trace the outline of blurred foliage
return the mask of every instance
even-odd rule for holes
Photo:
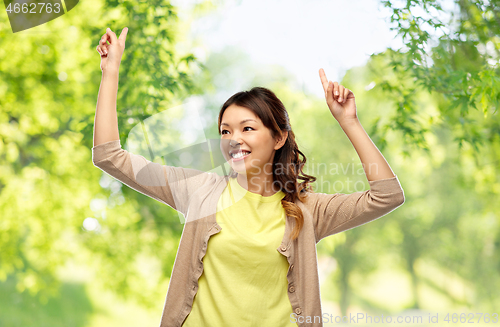
[[[405,204],[393,212],[365,226],[357,228],[321,241],[318,250],[334,257],[338,265],[333,277],[336,296],[325,296],[333,301],[339,301],[344,313],[348,305],[356,304],[375,313],[392,314],[406,309],[461,310],[495,309],[499,299],[494,295],[500,279],[492,278],[499,265],[498,247],[500,240],[498,221],[499,206],[497,200],[499,191],[498,176],[493,164],[475,165],[475,151],[467,144],[460,148],[447,124],[433,126],[428,123],[423,139],[431,150],[415,149],[404,155],[399,155],[405,144],[399,129],[389,129],[383,133],[369,132],[377,147],[384,141],[385,147],[383,153],[405,190]],[[387,123],[398,107],[391,101],[391,93],[373,88],[373,81],[379,76],[389,76],[390,68],[386,65],[392,50],[373,57],[365,66],[349,69],[342,82],[352,90],[356,96],[360,120],[365,128],[374,127],[370,122]],[[419,114],[437,119],[441,117],[438,110],[439,100],[423,88],[415,92],[415,104]],[[369,281],[376,272],[383,271],[387,274],[398,270],[407,278],[406,282],[398,285],[387,284],[385,288],[377,288],[377,283]],[[370,289],[379,291],[375,294],[370,294]],[[406,292],[397,293],[398,287]],[[485,174],[487,178],[475,179]],[[427,267],[438,267],[432,271]]]
[[[32,297],[29,293],[16,291],[16,279],[12,274],[4,283],[0,283],[0,314],[2,326],[43,326],[66,327],[68,326],[81,327],[88,325],[90,313],[95,310],[86,293],[85,286],[80,283],[63,283],[59,290],[59,296],[49,299],[45,304],[40,304],[37,298]]]
[[[174,210],[112,181],[92,164],[91,154],[94,116],[101,75],[99,67],[100,56],[95,49],[107,26],[119,35],[123,26],[129,28],[126,48],[121,66],[117,107],[122,145],[130,128],[141,120],[196,92],[191,75],[203,66],[192,53],[179,50],[177,45],[188,30],[183,22],[178,21],[176,8],[167,1],[102,1],[80,2],[78,8],[55,20],[29,30],[13,34],[6,14],[0,17],[0,280],[15,286],[17,292],[32,296],[43,305],[49,305],[52,298],[63,295],[60,273],[70,258],[78,258],[80,263],[92,265],[99,277],[94,281],[126,298],[150,307],[163,302],[182,227]],[[81,226],[86,218],[97,219],[100,229],[95,231],[87,231]],[[11,325],[0,312],[0,326],[34,325],[26,321]]]
[[[401,50],[390,49],[372,56],[365,66],[350,69],[341,82],[355,92],[361,121],[394,170],[404,188],[406,201],[403,207],[381,219],[320,242],[319,251],[331,255],[337,263],[330,289],[336,296],[325,296],[332,301],[338,301],[344,315],[349,305],[359,305],[372,312],[389,314],[407,309],[448,310],[452,309],[494,311],[500,300],[496,294],[500,281],[496,276],[500,265],[499,196],[500,192],[499,167],[499,120],[498,107],[500,98],[499,51],[500,6],[498,1],[456,1],[458,16],[448,12],[450,20],[443,22],[444,13],[437,1],[381,1],[393,11],[391,21],[405,45]],[[398,294],[394,289],[398,288],[372,276],[383,270],[387,276],[397,269],[407,275],[407,280],[398,285],[407,293],[400,293],[399,301],[389,297],[387,288],[378,288],[377,283],[392,288],[392,294]],[[374,263],[388,265],[375,269]],[[370,295],[370,289],[379,291]]]
[[[465,142],[469,143],[479,155],[479,147],[494,143],[497,147],[500,128],[497,110],[500,102],[500,0],[457,0],[444,3],[434,0],[391,1],[384,0],[380,2],[393,12],[390,18],[391,28],[403,39],[404,48],[388,52],[388,66],[393,69],[389,76],[381,76],[374,80],[376,89],[387,91],[398,110],[388,123],[379,127],[380,130],[394,129],[401,131],[406,144],[430,150],[423,137],[430,125],[443,124],[453,131],[454,139],[461,148]],[[421,117],[419,108],[415,105],[417,89],[425,89],[433,94],[440,96],[439,104],[440,120],[436,121],[429,117]],[[455,5],[455,10],[451,10],[451,4]],[[448,8],[443,9],[442,4],[446,4]]]

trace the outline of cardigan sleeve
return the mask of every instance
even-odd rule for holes
[[[310,194],[314,202],[314,212],[313,217],[316,239],[316,243],[320,241],[324,237],[348,230],[379,218],[391,212],[403,204],[405,200],[404,192],[396,175],[395,177],[381,180],[369,181],[370,186],[370,190],[349,194],[335,193],[337,194],[314,193]]]
[[[126,150],[121,148],[120,140],[115,140],[92,147],[92,160],[94,165],[114,178],[133,189],[143,194],[169,206],[186,216],[189,200],[193,193],[201,186],[214,179],[214,174],[194,169],[162,165],[148,160],[142,156],[131,153]]]

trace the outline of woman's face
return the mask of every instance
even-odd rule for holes
[[[259,174],[264,171],[272,173],[272,164],[275,152],[283,145],[271,137],[271,130],[264,126],[261,120],[254,112],[247,108],[239,106],[233,104],[226,108],[221,121],[221,149],[224,156],[230,164],[234,171],[243,174]],[[243,153],[243,157],[239,157],[233,158],[230,153],[234,152],[238,153],[243,151],[249,151],[249,154]]]

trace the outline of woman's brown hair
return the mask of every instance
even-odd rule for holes
[[[296,223],[292,231],[292,241],[297,238],[304,223],[302,210],[294,203],[298,199],[303,202],[308,192],[313,192],[310,183],[316,182],[316,177],[303,173],[303,167],[306,162],[306,156],[299,150],[292,130],[287,111],[284,105],[272,91],[263,87],[254,87],[249,91],[245,91],[239,92],[230,97],[223,105],[220,111],[218,121],[218,130],[221,135],[221,122],[223,114],[228,107],[233,104],[252,110],[261,120],[266,127],[270,129],[272,137],[276,139],[283,131],[288,131],[288,136],[286,142],[280,149],[276,150],[273,162],[273,181],[278,181],[281,191],[285,192],[285,197],[281,201],[283,208],[285,209],[286,215],[294,218]],[[231,169],[231,178],[235,172]],[[297,180],[303,180],[300,184]],[[302,160],[298,157],[302,155]]]

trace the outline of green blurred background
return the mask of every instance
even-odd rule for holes
[[[117,105],[121,141],[124,145],[132,128],[148,118],[194,97],[203,101],[204,117],[208,117],[206,137],[217,138],[217,115],[221,105],[233,93],[259,85],[272,89],[285,104],[301,151],[308,157],[307,173],[317,177],[316,191],[327,193],[365,191],[369,186],[353,147],[329,111],[324,98],[306,89],[284,65],[255,63],[244,48],[233,46],[196,56],[191,50],[200,45],[189,34],[191,23],[215,12],[222,16],[228,1],[199,1],[181,9],[166,1],[112,1],[84,0],[66,15],[29,30],[12,34],[7,14],[0,14],[0,323],[1,327],[28,326],[88,326],[97,327],[158,326],[183,225],[172,209],[115,181],[92,165],[93,123],[101,75],[96,45],[108,26],[118,35],[126,25],[130,30],[121,66]],[[405,191],[406,203],[393,212],[366,225],[323,239],[318,245],[323,312],[339,316],[361,313],[381,316],[416,315],[440,314],[440,325],[465,324],[465,319],[452,321],[452,313],[483,313],[466,316],[476,325],[492,326],[484,318],[500,311],[500,256],[499,195],[500,121],[498,111],[500,100],[500,0],[412,1],[377,1],[401,46],[371,54],[364,64],[348,68],[338,79],[355,93],[359,119],[398,177]],[[440,4],[455,5],[456,11],[452,16]],[[349,30],[334,30],[330,42],[335,42],[334,33],[348,34]],[[297,46],[308,37],[304,34],[297,39]],[[449,312],[449,323],[442,320]],[[338,50],[349,51],[348,44]]]

